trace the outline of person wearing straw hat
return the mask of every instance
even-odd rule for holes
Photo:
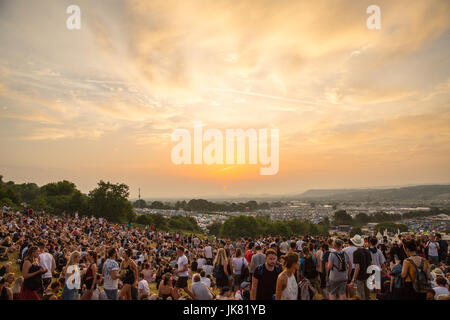
[[[370,252],[364,248],[364,239],[360,235],[356,235],[349,240],[354,244],[357,249],[353,253],[353,261],[355,268],[353,276],[349,285],[352,288],[356,282],[356,294],[363,300],[370,300],[370,291],[367,285],[367,280],[370,275],[366,272],[368,267],[371,265],[372,261]]]

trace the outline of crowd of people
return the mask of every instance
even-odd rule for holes
[[[405,234],[379,238],[356,236],[345,238],[322,236],[265,237],[230,239],[218,239],[208,236],[158,231],[151,227],[141,228],[112,223],[103,218],[68,216],[53,216],[26,209],[22,212],[3,210],[0,219],[0,300],[187,300],[311,300],[315,299],[390,300],[434,300],[449,299],[450,268],[448,261],[448,244],[439,234],[423,235]]]

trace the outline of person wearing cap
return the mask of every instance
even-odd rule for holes
[[[372,258],[370,252],[364,248],[364,239],[360,235],[356,235],[350,239],[351,243],[357,248],[353,253],[353,262],[355,267],[353,276],[349,285],[351,288],[356,283],[357,288],[356,293],[362,300],[370,300],[370,291],[366,283],[369,276],[367,273],[367,269],[371,264]]]
[[[240,290],[236,291],[235,298],[238,300],[250,300],[250,282],[245,281],[243,282],[242,282],[240,286]]]

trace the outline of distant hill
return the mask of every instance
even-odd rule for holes
[[[366,189],[331,189],[317,190],[315,189],[309,190],[299,195],[299,199],[310,200],[326,200],[355,201],[390,201],[421,200],[450,200],[450,185],[418,185],[420,186],[415,186],[381,189],[374,189],[370,188]]]

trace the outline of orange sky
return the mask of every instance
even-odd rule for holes
[[[146,0],[76,1],[82,12],[81,30],[68,31],[66,9],[73,1],[0,1],[0,147],[0,173],[9,181],[46,183],[67,178],[87,193],[101,179],[130,184],[131,197],[136,197],[139,186],[144,197],[187,197],[298,193],[310,188],[340,188],[450,182],[450,149],[449,60],[450,2],[445,0],[409,1],[390,1],[318,0],[314,1]],[[174,165],[169,157],[172,149],[171,133],[179,127],[193,131],[194,121],[201,121],[206,128],[229,129],[280,129],[280,166],[277,176],[260,176],[259,165]],[[368,30],[366,8],[373,3],[381,7],[381,30]]]

